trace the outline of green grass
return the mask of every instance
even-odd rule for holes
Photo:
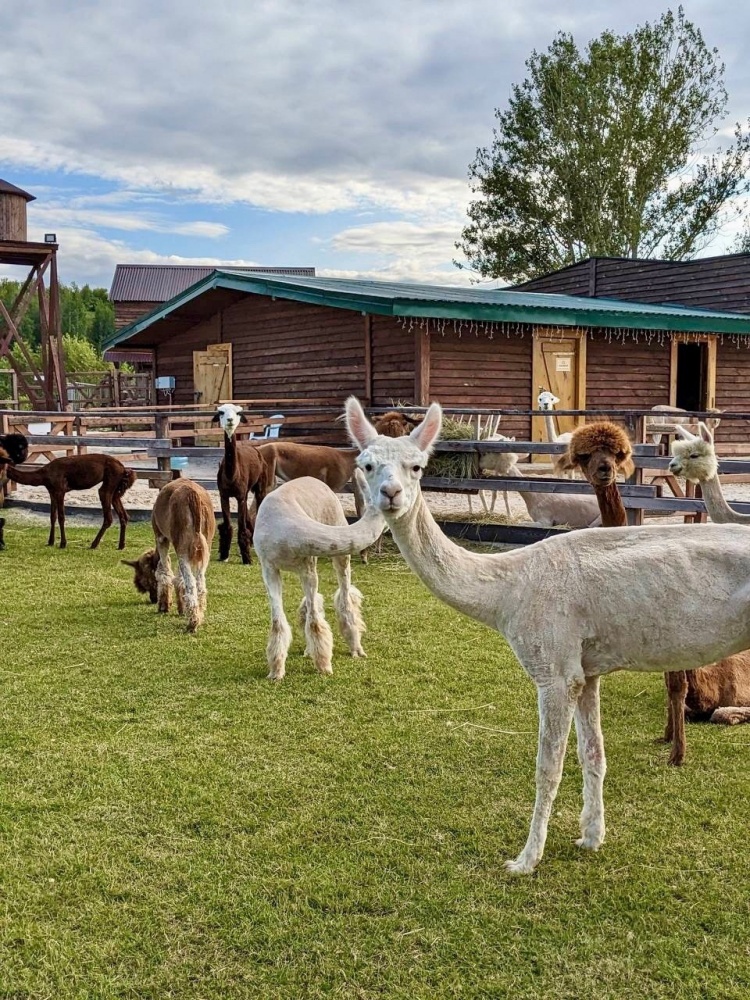
[[[571,745],[542,866],[532,879],[507,876],[501,862],[518,853],[526,837],[533,798],[536,714],[534,690],[500,637],[436,602],[394,554],[354,570],[365,599],[367,661],[347,659],[338,636],[333,678],[315,676],[297,631],[283,684],[265,681],[267,610],[257,565],[210,565],[208,621],[196,638],[186,635],[177,616],[160,616],[135,593],[111,531],[98,552],[87,550],[94,528],[70,528],[68,551],[46,549],[46,532],[6,511],[8,550],[0,555],[3,699],[0,740],[0,998],[35,998],[399,998],[746,998],[750,992],[748,728],[689,727],[686,767],[667,769],[665,748],[653,744],[663,725],[663,683],[659,676],[615,675],[603,686],[603,718],[610,769],[606,784],[608,840],[596,855],[575,848],[581,781]],[[129,530],[129,557],[149,544],[147,525]],[[286,588],[291,619],[301,593],[291,578]],[[330,606],[333,578],[325,566],[322,585]]]

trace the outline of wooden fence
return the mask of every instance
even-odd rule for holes
[[[162,407],[91,410],[81,413],[0,411],[0,432],[23,432],[30,441],[29,461],[33,463],[64,454],[83,454],[90,450],[113,450],[156,489],[172,478],[171,459],[215,460],[223,456],[222,431],[210,422],[215,406],[190,408]],[[705,503],[688,484],[686,491],[668,471],[669,458],[664,445],[645,442],[645,417],[653,417],[652,410],[558,411],[583,418],[612,418],[626,424],[634,444],[635,473],[620,489],[631,523],[642,523],[645,512],[682,514],[686,521],[706,519]],[[240,425],[239,437],[260,436],[275,414],[284,413],[282,436],[287,440],[346,445],[340,407],[316,405],[291,407],[275,399],[263,407],[257,400],[243,404],[248,423]],[[558,479],[550,476],[524,477],[424,478],[424,489],[475,494],[480,491],[543,492],[593,495],[593,489],[583,480]],[[438,442],[437,453],[473,453],[476,457],[493,452],[514,452],[521,456],[544,455],[551,459],[565,447],[556,443],[523,441],[464,440]],[[737,459],[738,446],[717,446],[723,482],[750,482],[750,459]],[[480,421],[511,415],[539,416],[539,411],[446,408],[446,413]],[[533,540],[550,532],[519,525],[519,531],[509,529],[499,534]],[[750,513],[750,503],[732,502],[737,512]],[[750,414],[731,414],[731,418],[750,421]],[[371,408],[372,415],[387,408]],[[215,488],[213,480],[202,484]],[[649,425],[649,435],[658,429]],[[418,413],[420,408],[404,408]],[[488,534],[499,537],[497,530]]]

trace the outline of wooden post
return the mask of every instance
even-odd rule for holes
[[[169,435],[169,430],[170,418],[168,414],[164,413],[157,413],[155,420],[155,434],[156,438],[167,438]],[[170,468],[169,457],[157,457],[157,468],[162,471],[168,471]]]
[[[428,330],[421,326],[415,330],[415,377],[414,400],[416,406],[427,406],[430,401],[430,343]]]

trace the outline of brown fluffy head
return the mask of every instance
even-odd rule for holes
[[[416,425],[421,422],[421,416],[413,416],[397,411],[389,411],[374,418],[372,422],[379,434],[386,436],[395,438],[409,435]]]
[[[579,468],[587,480],[594,486],[608,486],[615,481],[618,472],[622,472],[626,478],[632,474],[634,467],[632,460],[632,446],[627,434],[623,428],[609,421],[599,421],[581,427],[574,431],[566,451],[560,457],[555,465],[555,471],[559,473]]]
[[[144,552],[136,561],[122,560],[123,564],[135,569],[134,584],[139,593],[149,594],[150,603],[157,603],[157,585],[156,572],[159,562],[158,552],[153,548]]]

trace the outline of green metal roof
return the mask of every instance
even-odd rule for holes
[[[214,272],[139,320],[116,332],[103,346],[108,349],[142,332],[206,292],[215,289],[229,289],[247,293],[388,316],[581,327],[626,328],[683,332],[750,334],[750,315],[604,299],[500,289],[427,285],[369,280],[316,277],[303,278],[251,274],[223,269]]]

